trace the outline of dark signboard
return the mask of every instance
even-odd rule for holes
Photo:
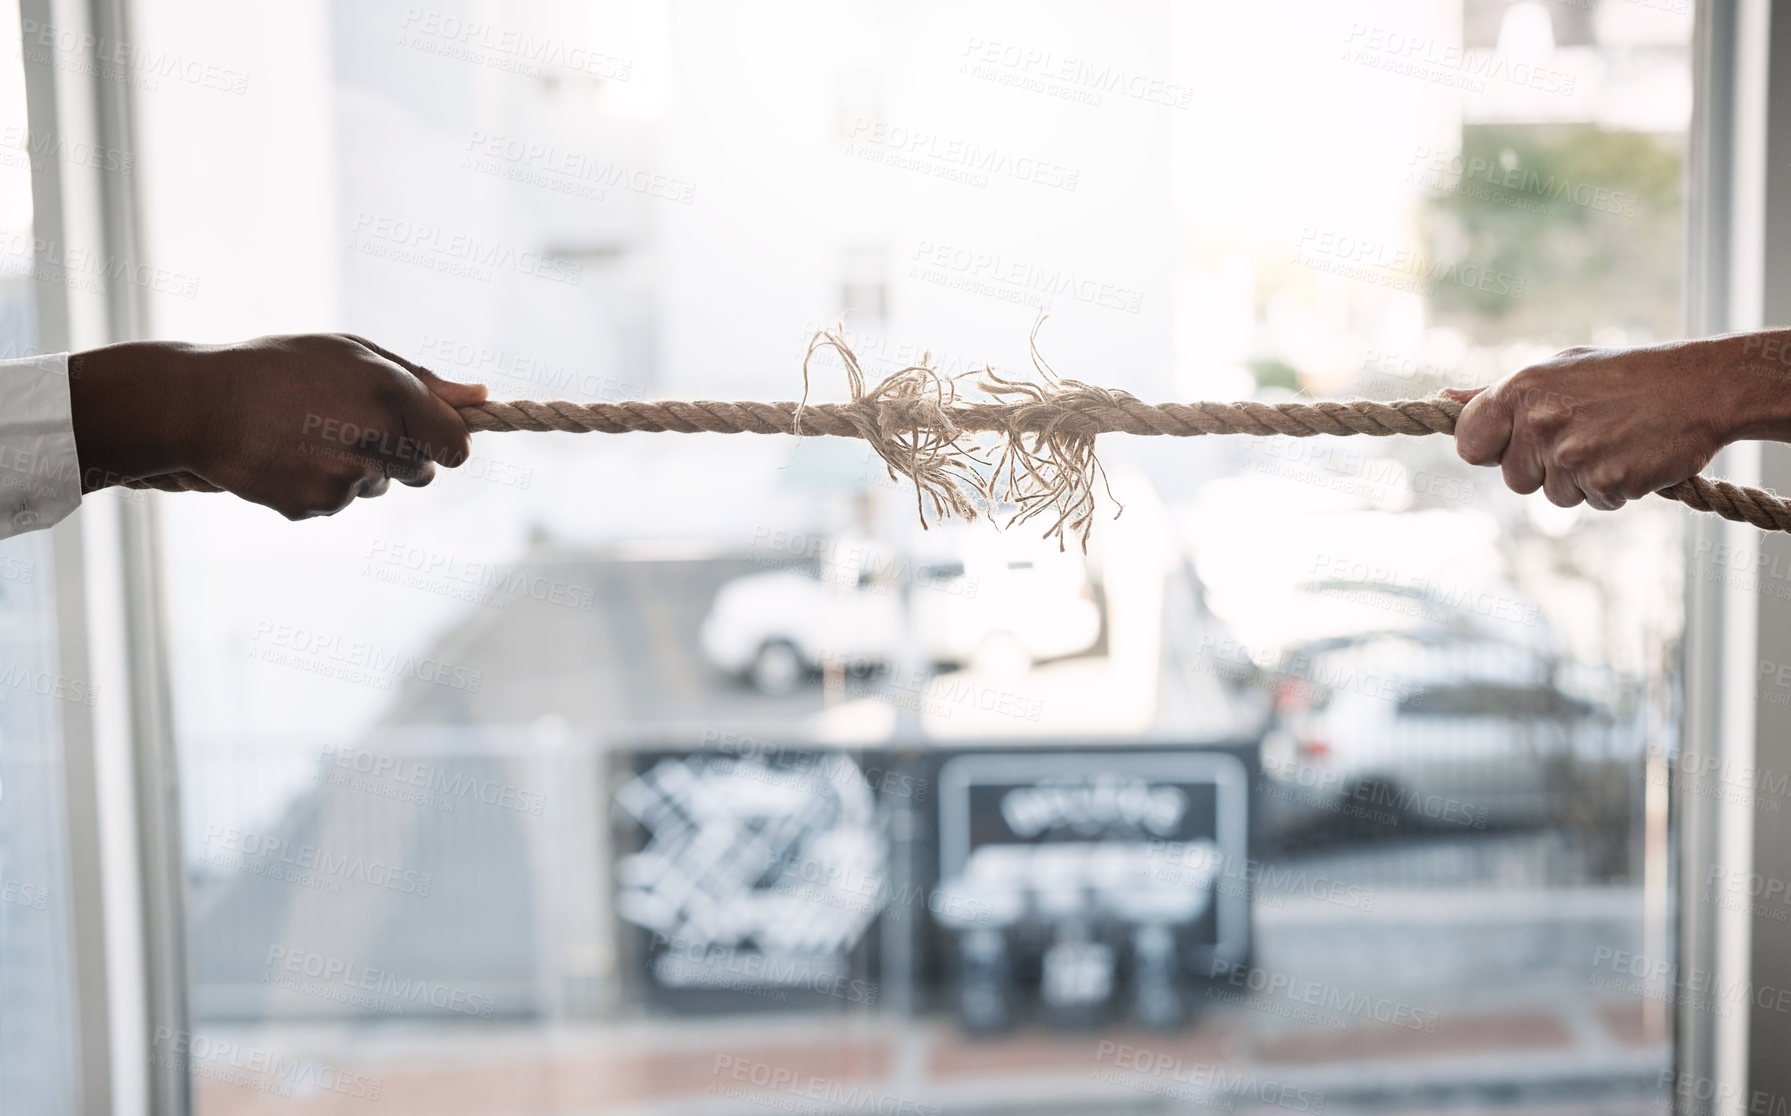
[[[1240,757],[1225,751],[1159,750],[1146,752],[997,752],[957,756],[941,765],[938,777],[938,901],[931,905],[935,921],[955,943],[955,995],[960,1015],[972,1029],[993,1030],[1009,1026],[1021,1008],[1021,989],[1033,989],[1045,1014],[1066,1025],[1089,1024],[1119,1010],[1148,1026],[1174,1026],[1187,1014],[1181,988],[1193,977],[1246,961],[1249,951],[1250,922],[1247,884],[1249,771]]]
[[[622,926],[622,964],[648,1002],[700,1011],[848,1005],[910,1010],[951,1002],[971,1028],[999,1029],[1031,1002],[1072,1026],[1079,1013],[1124,1011],[1146,1025],[1172,1025],[1183,1017],[1183,984],[1249,958],[1248,815],[1253,744],[1116,749],[995,746],[985,750],[873,749],[850,751],[792,745],[714,750],[640,750],[620,756],[616,779],[615,909]]]

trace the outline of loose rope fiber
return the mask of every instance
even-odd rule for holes
[[[991,506],[1003,501],[1018,507],[1016,524],[1052,510],[1058,517],[1046,537],[1077,533],[1086,539],[1095,508],[1095,485],[1104,476],[1094,453],[1095,436],[1104,433],[1182,437],[1219,434],[1306,437],[1318,435],[1452,435],[1463,405],[1447,399],[1148,404],[1125,392],[1058,378],[1032,348],[1041,383],[1005,380],[987,368],[949,378],[930,367],[930,355],[867,389],[857,358],[837,331],[822,331],[813,338],[803,365],[804,402],[630,401],[607,403],[492,401],[458,410],[470,431],[740,433],[836,436],[862,438],[883,458],[893,479],[902,475],[913,481],[922,518],[929,502],[935,514],[977,519],[976,492]],[[1765,530],[1791,532],[1791,502],[1765,490],[1696,475],[1656,493],[1690,507]],[[845,364],[852,399],[846,403],[806,404],[810,362],[823,349],[832,349]],[[217,487],[192,474],[170,474],[128,482],[129,487],[177,491],[219,491]],[[958,381],[973,375],[989,401],[966,401],[959,395]],[[990,459],[974,436],[997,434]]]

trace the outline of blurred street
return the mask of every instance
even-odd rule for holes
[[[1237,1112],[1286,1110],[1283,1092],[1325,1112],[1651,1113],[1670,1050],[1662,991],[1607,965],[1609,956],[1652,954],[1642,888],[1603,880],[1595,852],[1564,831],[1403,832],[1318,836],[1264,852],[1251,871],[1254,968],[1192,983],[1189,1025],[1170,1033],[1137,1030],[1117,1018],[1096,1033],[1061,1033],[1029,1018],[1007,1035],[967,1039],[943,1010],[943,987],[906,994],[921,1014],[906,1020],[885,1006],[898,992],[885,986],[871,1004],[822,1001],[814,1010],[664,1016],[619,1002],[605,896],[538,891],[608,874],[601,795],[565,779],[602,779],[604,755],[633,744],[717,748],[712,725],[782,743],[826,736],[822,680],[783,696],[765,696],[703,662],[696,633],[718,587],[761,566],[749,556],[543,554],[521,570],[592,594],[590,611],[520,596],[469,613],[435,653],[481,674],[476,692],[414,681],[395,696],[392,719],[361,746],[377,755],[456,723],[461,761],[506,786],[551,789],[547,817],[411,809],[384,818],[377,841],[362,835],[363,796],[319,784],[266,829],[289,844],[386,849],[433,884],[429,902],[370,898],[354,932],[339,918],[342,899],[235,872],[199,883],[198,1009],[219,1019],[206,1033],[216,1041],[380,1082],[381,1113],[699,1113],[884,1111],[863,1099],[884,1097],[912,1112],[1156,1112],[1191,1106]],[[492,998],[494,1021],[387,1017],[332,1024],[316,999],[263,991],[269,944],[302,940],[325,956],[379,957],[414,974],[415,956],[381,947],[428,935],[444,962],[476,948],[482,969],[442,969],[442,981]],[[1165,708],[1201,710],[1209,736],[1190,718],[1188,741],[1216,738],[1265,713],[1251,693],[1164,655]],[[278,1098],[197,1062],[198,1083],[211,1116],[359,1110],[334,1093]],[[894,724],[890,687],[874,678],[851,683],[852,702],[886,712],[877,732]],[[603,741],[544,754],[532,746],[545,718],[554,739]],[[831,1105],[792,1092],[783,1074],[837,1097]],[[257,1026],[229,1020],[277,1009],[282,1020]],[[521,879],[504,868],[518,856],[539,866]],[[555,958],[577,957],[585,977],[558,971]],[[735,1082],[734,1066],[771,1068]],[[545,1018],[505,1024],[507,1012]],[[1036,726],[1015,719],[1015,739]]]
[[[1626,889],[1521,893],[1489,902],[1450,892],[1379,892],[1375,912],[1351,916],[1328,904],[1267,903],[1256,915],[1265,971],[1296,973],[1294,988],[1374,988],[1378,997],[1424,1013],[1425,1027],[1328,1012],[1308,994],[1216,987],[1187,1029],[1171,1035],[1118,1028],[1080,1037],[1030,1028],[1002,1038],[967,1040],[946,1020],[905,1021],[867,1012],[627,1020],[601,1026],[570,1024],[482,1028],[412,1023],[214,1029],[217,1039],[365,1075],[382,1083],[379,1111],[407,1115],[485,1112],[690,1114],[882,1111],[861,1098],[886,1097],[906,1111],[1079,1113],[1193,1111],[1371,1113],[1509,1113],[1515,1116],[1613,1116],[1666,1111],[1654,1097],[1670,1054],[1661,1001],[1591,987],[1593,950],[1636,922],[1639,897]],[[198,1078],[211,1112],[248,1116],[277,1109],[253,1091],[204,1078]],[[354,1100],[321,1095],[280,1102],[279,1112],[359,1112]],[[786,1086],[731,1080],[727,1072],[734,1064],[795,1074]],[[818,1079],[836,1094],[832,1106],[802,1094]],[[1448,992],[1467,973],[1479,992]],[[718,1096],[718,1081],[740,1087],[734,1096]]]

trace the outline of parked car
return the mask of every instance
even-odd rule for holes
[[[1639,753],[1641,734],[1618,719],[1606,704],[1564,686],[1560,661],[1533,648],[1474,637],[1384,633],[1295,651],[1276,692],[1277,721],[1264,742],[1260,817],[1267,833],[1285,834],[1325,823],[1353,829],[1475,829],[1548,823],[1562,818],[1576,789],[1576,775]]]
[[[1093,648],[1101,633],[1101,615],[1082,556],[1030,538],[998,535],[971,537],[953,552],[911,557],[867,541],[839,540],[823,549],[819,563],[740,577],[721,587],[699,633],[702,648],[710,663],[771,695],[792,692],[829,662],[854,671],[890,666],[910,657],[953,666],[988,657],[1024,669],[1029,663],[1077,654]]]

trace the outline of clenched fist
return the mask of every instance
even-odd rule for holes
[[[1606,511],[1696,475],[1728,443],[1745,438],[1791,439],[1791,331],[1772,331],[1625,349],[1573,348],[1514,373],[1487,389],[1447,390],[1442,394],[1465,404],[1456,426],[1457,453],[1471,465],[1500,465],[1507,486],[1526,495],[1541,487],[1551,502],[1566,508],[1583,502]]]
[[[358,497],[380,496],[393,479],[412,486],[429,484],[437,464],[456,467],[469,455],[469,433],[454,408],[485,401],[485,387],[450,382],[363,339],[336,333],[264,337],[237,345],[201,346],[160,342],[130,342],[74,354],[69,358],[70,396],[83,492],[144,477],[185,471],[294,520],[336,513]]]

